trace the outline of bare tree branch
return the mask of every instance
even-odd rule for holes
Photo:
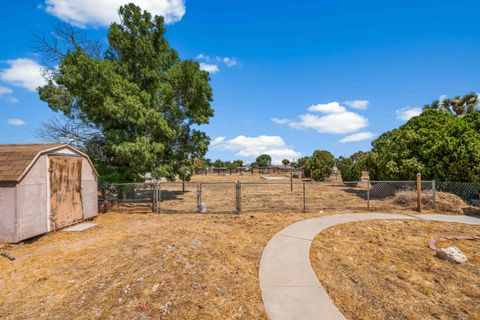
[[[46,36],[43,34],[33,33],[34,38],[33,45],[34,51],[39,54],[44,65],[51,69],[54,69],[68,52],[78,50],[82,50],[87,55],[93,58],[100,58],[102,53],[102,44],[98,41],[93,41],[88,39],[84,31],[65,23],[59,23],[54,26],[54,30],[51,34],[51,36]]]

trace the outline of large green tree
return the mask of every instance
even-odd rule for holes
[[[75,46],[62,57],[57,69],[49,83],[39,89],[40,97],[52,110],[63,113],[68,119],[73,119],[98,130],[99,134],[84,144],[93,144],[101,149],[101,157],[93,157],[104,180],[137,180],[146,172],[172,179],[177,175],[187,178],[193,167],[193,158],[203,158],[208,148],[209,138],[204,133],[192,127],[197,125],[206,124],[213,115],[211,106],[212,96],[208,73],[200,70],[198,63],[190,60],[181,60],[175,50],[170,47],[165,37],[164,17],[153,16],[132,3],[119,8],[121,22],[111,24],[108,33],[109,49],[99,56],[89,54],[80,46]]]
[[[335,165],[335,161],[334,157],[330,152],[321,150],[316,150],[311,157],[306,160],[304,167],[304,172],[305,176],[310,176],[310,174],[315,181],[319,181],[324,180],[330,176],[332,172],[333,166]]]
[[[266,154],[262,154],[256,158],[256,163],[258,167],[263,168],[267,167],[271,165],[272,159],[270,155]]]
[[[367,152],[359,151],[348,157],[339,157],[336,162],[337,164],[337,168],[340,170],[343,181],[357,181],[361,179],[363,170],[367,169],[366,168],[366,161],[368,156]]]
[[[414,179],[417,172],[420,172],[425,179],[435,179],[441,181],[455,181],[476,182],[480,181],[480,111],[475,111],[459,117],[449,112],[440,112],[436,110],[425,110],[421,115],[414,117],[397,129],[384,133],[372,143],[372,149],[367,160],[367,165],[373,179],[384,180],[407,180]]]

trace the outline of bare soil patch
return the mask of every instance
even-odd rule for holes
[[[9,248],[8,252],[17,258],[13,262],[0,256],[0,314],[2,319],[266,319],[258,282],[258,267],[263,248],[274,234],[292,222],[319,215],[312,214],[290,213],[235,215],[211,215],[189,214],[178,215],[158,214],[136,214],[110,213],[99,216],[95,221],[99,226],[80,233],[54,232],[22,246]]]
[[[480,227],[454,223],[413,221],[371,221],[350,223],[330,228],[321,233],[313,242],[310,254],[311,261],[318,278],[326,289],[336,305],[348,319],[480,319],[480,241],[453,241],[438,243],[438,247],[458,246],[470,260],[464,265],[455,264],[435,257],[435,252],[427,247],[428,239],[457,235],[480,235]]]

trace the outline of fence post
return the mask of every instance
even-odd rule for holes
[[[201,212],[202,193],[202,184],[200,183],[201,184],[197,184],[197,206],[198,212]]]
[[[306,211],[306,185],[304,181],[303,186],[303,213],[307,212]]]
[[[422,181],[421,177],[421,173],[417,173],[417,208],[418,212],[422,212],[421,197],[422,190],[421,181]]]
[[[436,184],[435,180],[432,180],[432,204],[433,208],[436,208]]]
[[[162,200],[161,193],[161,182],[159,182],[158,185],[158,195],[157,199],[158,205],[157,207],[158,213],[161,213],[161,198]]]
[[[182,179],[182,192],[185,193],[185,179]]]
[[[154,184],[153,190],[152,201],[152,212],[155,213],[157,212],[157,184]]]
[[[367,209],[369,212],[370,208],[370,187],[371,187],[370,183],[370,179],[368,179],[367,186]]]
[[[293,192],[293,173],[290,173],[290,182],[291,192]]]
[[[241,185],[240,181],[237,181],[236,188],[236,212],[237,214],[241,214]]]

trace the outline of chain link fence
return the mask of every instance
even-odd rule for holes
[[[173,213],[228,213],[255,212],[311,212],[323,210],[370,210],[374,211],[389,210],[434,210],[453,213],[463,213],[465,208],[480,205],[480,183],[466,183],[423,181],[354,181],[326,183],[314,182],[306,182],[290,179],[290,182],[176,182],[108,184],[101,188],[101,201],[105,201],[119,209]]]

